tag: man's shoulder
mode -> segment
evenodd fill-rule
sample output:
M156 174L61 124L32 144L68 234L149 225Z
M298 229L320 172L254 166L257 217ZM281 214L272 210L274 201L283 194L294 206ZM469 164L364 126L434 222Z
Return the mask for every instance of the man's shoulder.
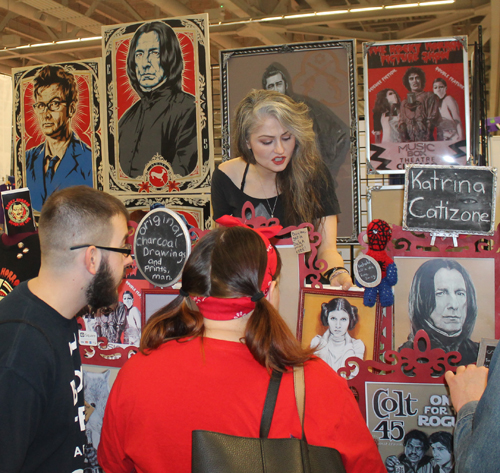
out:
M36 146L26 151L26 161L28 162L37 158L41 155L45 155L45 141L43 141L43 142Z
M87 152L91 153L91 148L75 133L77 132L73 132L71 139L71 145L83 151L83 152Z

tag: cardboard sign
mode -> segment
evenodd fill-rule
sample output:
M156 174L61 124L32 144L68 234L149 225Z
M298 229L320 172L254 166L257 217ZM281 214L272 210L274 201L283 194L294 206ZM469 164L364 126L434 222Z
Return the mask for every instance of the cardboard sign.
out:
M489 167L413 165L407 168L405 176L405 188L403 226L403 230L421 231L430 232L436 234L468 234L493 235L495 227L496 169Z

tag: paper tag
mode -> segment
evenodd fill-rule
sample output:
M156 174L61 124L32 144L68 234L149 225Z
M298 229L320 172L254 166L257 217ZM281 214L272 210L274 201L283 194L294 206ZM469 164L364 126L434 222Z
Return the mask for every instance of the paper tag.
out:
M306 228L302 228L295 230L291 231L292 240L295 250L297 254L307 253L311 250L308 229Z
M80 345L93 346L97 346L98 344L97 335L95 332L79 330L79 341Z

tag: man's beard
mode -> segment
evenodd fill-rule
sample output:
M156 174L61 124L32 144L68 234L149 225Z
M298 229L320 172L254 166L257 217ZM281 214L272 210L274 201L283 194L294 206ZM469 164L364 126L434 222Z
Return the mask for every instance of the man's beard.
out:
M86 291L87 303L93 311L95 310L112 306L118 302L118 290L109 267L108 261L103 259L98 270L89 284Z

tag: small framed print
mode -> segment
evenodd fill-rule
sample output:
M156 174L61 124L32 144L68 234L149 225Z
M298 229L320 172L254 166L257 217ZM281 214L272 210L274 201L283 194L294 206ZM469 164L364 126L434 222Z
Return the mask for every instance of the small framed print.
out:
M142 294L142 323L144 327L152 315L160 309L172 302L179 294L179 290L170 288L168 289L145 289Z
M340 290L314 289L304 288L301 292L297 337L303 347L317 347L315 354L328 363L335 371L344 366L348 358L356 357L362 360L373 360L379 358L379 329L382 312L379 302L373 307L366 307L363 303L363 290L344 291Z

